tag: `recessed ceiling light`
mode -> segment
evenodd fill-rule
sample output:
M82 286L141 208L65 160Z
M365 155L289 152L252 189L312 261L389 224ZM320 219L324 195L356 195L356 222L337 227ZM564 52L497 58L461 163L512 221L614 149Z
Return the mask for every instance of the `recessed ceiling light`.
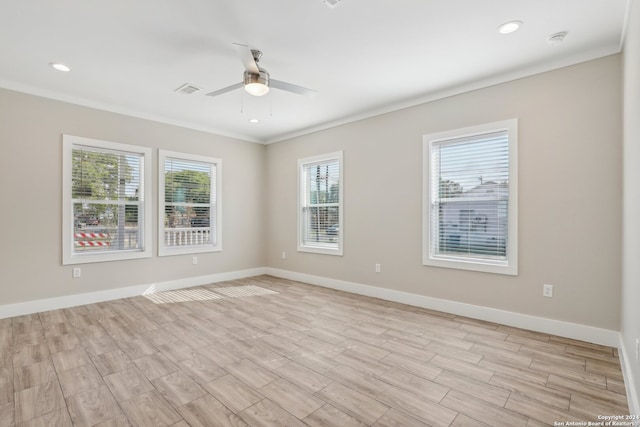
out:
M68 72L72 69L66 65L61 63L52 62L48 64L53 68L59 71Z
M501 34L508 34L512 33L516 31L523 25L523 21L513 20L515 21L510 21L503 24L498 27L497 31Z
M558 33L552 34L547 40L547 42L551 45L557 45L562 44L567 35L567 32L560 32Z
M255 124L259 123L259 120L255 118L252 118L248 120L250 123Z

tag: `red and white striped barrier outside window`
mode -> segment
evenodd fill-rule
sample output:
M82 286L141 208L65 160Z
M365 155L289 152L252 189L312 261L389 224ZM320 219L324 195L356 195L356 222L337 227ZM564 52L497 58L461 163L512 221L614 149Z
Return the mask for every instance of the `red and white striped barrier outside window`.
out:
M104 240L110 240L110 233L75 233L74 235L75 245L83 247L106 247L110 246L110 242Z

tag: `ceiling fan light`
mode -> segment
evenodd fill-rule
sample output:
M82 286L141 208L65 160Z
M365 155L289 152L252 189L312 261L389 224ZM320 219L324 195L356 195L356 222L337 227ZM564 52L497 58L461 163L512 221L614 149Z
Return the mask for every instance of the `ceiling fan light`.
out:
M264 84L256 82L254 83L245 84L244 88L246 92L254 96L262 96L268 93L269 91L269 87Z
M256 74L245 71L244 76L244 88L246 92L254 96L263 96L269 92L269 74L265 70L261 69L259 74Z

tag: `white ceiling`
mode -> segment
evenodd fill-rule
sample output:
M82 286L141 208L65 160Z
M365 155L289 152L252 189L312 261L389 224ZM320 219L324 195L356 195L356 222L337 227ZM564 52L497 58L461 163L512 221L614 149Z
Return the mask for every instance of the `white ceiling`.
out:
M271 142L448 95L620 52L628 0L342 0L334 9L317 0L0 0L0 86L48 97L259 142ZM233 46L234 41L263 51L262 65L275 78L319 91L314 99L272 89L266 97L254 98L238 89L214 98L204 94L241 81L243 68ZM525 22L519 32L501 36L496 30L501 23L516 19ZM562 31L569 32L563 44L554 46L547 44L549 35ZM203 89L189 96L173 91L186 82ZM49 62L63 62L73 69L68 74L51 69ZM259 118L260 124L248 123L249 118Z

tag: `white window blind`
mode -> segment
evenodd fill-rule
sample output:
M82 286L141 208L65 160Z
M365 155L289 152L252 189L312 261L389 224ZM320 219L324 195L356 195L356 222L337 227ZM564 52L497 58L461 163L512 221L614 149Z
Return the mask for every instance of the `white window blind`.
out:
M77 145L72 150L73 165L72 176L72 198L74 217L74 253L101 252L144 249L141 230L144 206L142 197L144 184L141 178L144 166L144 160L142 154Z
M485 265L498 267L510 267L510 275L515 269L514 250L510 250L515 243L515 224L510 224L517 218L511 210L515 210L513 181L514 171L510 170L514 164L512 149L514 134L507 128L433 140L428 143L429 156L428 196L428 238L426 264L442 265L438 261L468 263L466 268L477 269L471 265Z
M160 150L160 167L163 172L160 181L160 219L161 229L159 237L160 245L159 255L166 255L212 251L220 249L219 242L219 212L218 208L219 200L218 193L220 160L206 157Z
M149 199L150 172L145 164L152 154L149 148L140 147L65 135L63 139L64 154L63 169L63 231L63 263L66 264L146 257L150 256L151 239L144 229L150 224Z
M299 214L300 232L299 250L326 253L341 254L342 244L342 153L334 153L329 155L299 160L300 194L300 210Z

